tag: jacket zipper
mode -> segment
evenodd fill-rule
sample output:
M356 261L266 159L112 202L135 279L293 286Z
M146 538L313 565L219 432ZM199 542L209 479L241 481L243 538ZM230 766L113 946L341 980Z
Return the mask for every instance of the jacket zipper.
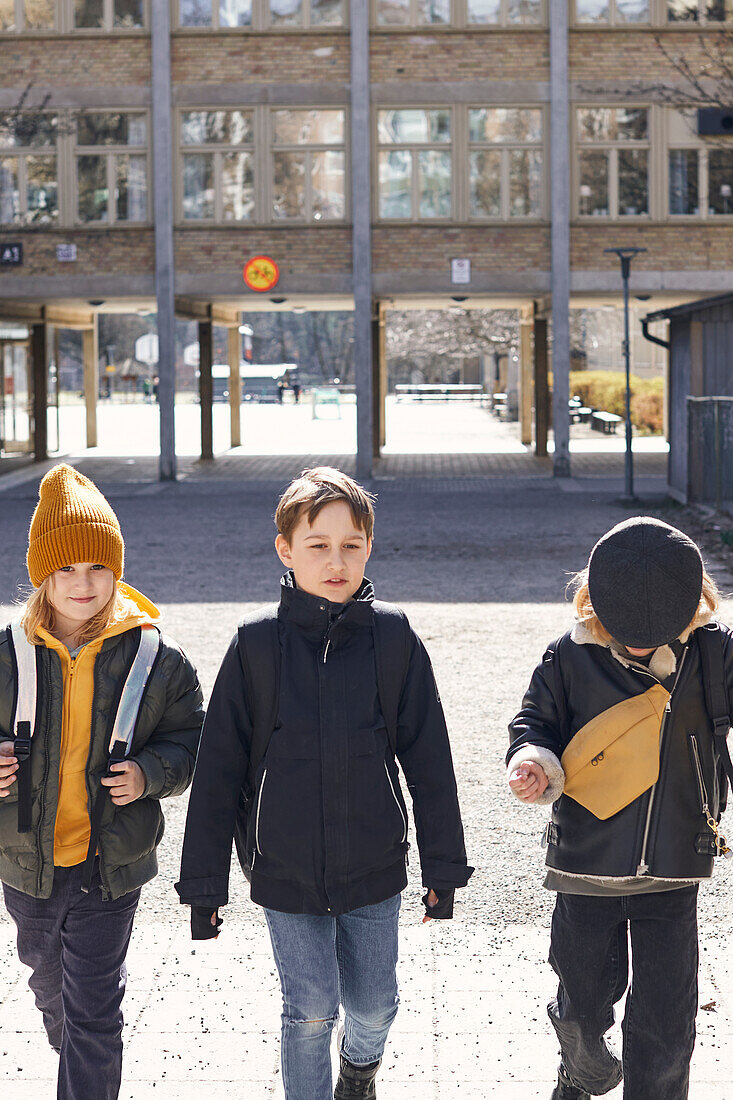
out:
M403 834L401 839L401 843L405 843L407 832L407 821L404 813L397 798L394 786L385 759L384 764L384 768L393 797L403 823Z
M707 816L710 816L707 791L704 779L696 734L692 733L688 735L688 737L691 747L697 778L701 804L701 812Z
M257 802L255 825L255 847L256 851L259 855L263 854L260 847L259 840L259 828L261 804L262 796L267 773L267 768L265 767L260 785Z
M636 872L637 877L645 875L649 872L649 865L646 858L647 854L652 810L654 805L658 779L651 789L647 808L640 859ZM662 752L667 722L671 712L671 701L682 671L688 651L686 647L683 652L669 699L665 707L664 715L660 729L659 742L660 770L662 762ZM656 679L650 672L651 678Z

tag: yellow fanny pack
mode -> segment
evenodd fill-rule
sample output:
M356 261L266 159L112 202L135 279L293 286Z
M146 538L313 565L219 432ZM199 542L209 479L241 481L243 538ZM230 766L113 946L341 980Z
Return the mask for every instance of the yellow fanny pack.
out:
M671 694L660 684L655 684L643 694L624 700L593 718L576 733L562 754L561 761L565 775L564 794L572 798L601 820L609 818L631 803L658 780L661 721Z

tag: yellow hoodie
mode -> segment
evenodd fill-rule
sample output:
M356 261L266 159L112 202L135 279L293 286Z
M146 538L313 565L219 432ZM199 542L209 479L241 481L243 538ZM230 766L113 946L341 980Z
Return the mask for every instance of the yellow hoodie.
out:
M115 622L94 640L85 644L73 660L67 647L42 627L37 632L47 648L55 650L60 658L63 672L64 694L61 739L58 799L55 828L54 865L68 867L81 863L86 857L91 831L86 780L86 768L90 746L94 666L96 658L105 640L140 626L149 625L160 619L160 612L148 598L121 581L118 590L124 601L122 611Z

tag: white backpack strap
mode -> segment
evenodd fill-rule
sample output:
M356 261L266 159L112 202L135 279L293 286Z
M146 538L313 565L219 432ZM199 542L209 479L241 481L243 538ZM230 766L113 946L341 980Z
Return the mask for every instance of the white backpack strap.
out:
M8 629L11 638L17 670L17 695L13 734L14 740L14 752L19 764L17 775L18 791L18 832L29 832L31 825L31 798L30 767L31 742L35 730L37 701L37 683L36 646L29 642L19 618L11 622Z
M142 628L138 650L128 674L121 695L109 744L109 757L119 760L124 758L129 752L146 684L156 658L160 643L160 634L155 627Z

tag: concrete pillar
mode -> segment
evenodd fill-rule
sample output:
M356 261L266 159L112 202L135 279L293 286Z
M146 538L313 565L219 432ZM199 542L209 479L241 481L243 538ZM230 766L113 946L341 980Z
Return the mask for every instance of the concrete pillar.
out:
M539 457L547 457L547 446L549 411L548 365L548 324L545 318L536 317L534 323L534 380L535 402L535 454Z
M99 354L98 349L98 319L95 313L93 328L84 330L82 334L84 391L86 418L86 447L94 447L98 446L97 421L97 406L99 382L98 373Z
M33 402L33 440L35 461L45 461L48 457L48 440L47 417L48 395L48 336L47 325L44 321L31 326L30 350L32 366Z
M569 322L570 269L570 162L568 47L568 0L549 0L550 54L550 96L551 253L553 409L554 447L553 475L560 477L570 477L569 418L568 412L570 349Z
M532 418L534 367L532 343L533 329L533 306L523 307L520 313L520 328L519 351L520 364L519 377L519 403L520 437L522 445L532 445Z
M230 447L239 447L241 443L241 384L240 361L241 337L237 328L228 328L228 359L230 371L229 386L230 416Z
M170 39L170 3L151 3L152 75L152 95L153 211L155 231L155 276L159 354L157 367L160 420L159 480L176 480L175 429L175 333L173 215L173 164Z
M358 478L369 479L372 475L374 428L372 336L371 209L370 155L371 149L369 66L369 5L362 0L350 0L351 92L350 96L351 134L352 264L354 307L354 362L357 405L357 441L356 470Z
M212 321L198 323L199 356L199 387L201 422L201 460L213 460L213 384L212 373L213 351L213 326Z

